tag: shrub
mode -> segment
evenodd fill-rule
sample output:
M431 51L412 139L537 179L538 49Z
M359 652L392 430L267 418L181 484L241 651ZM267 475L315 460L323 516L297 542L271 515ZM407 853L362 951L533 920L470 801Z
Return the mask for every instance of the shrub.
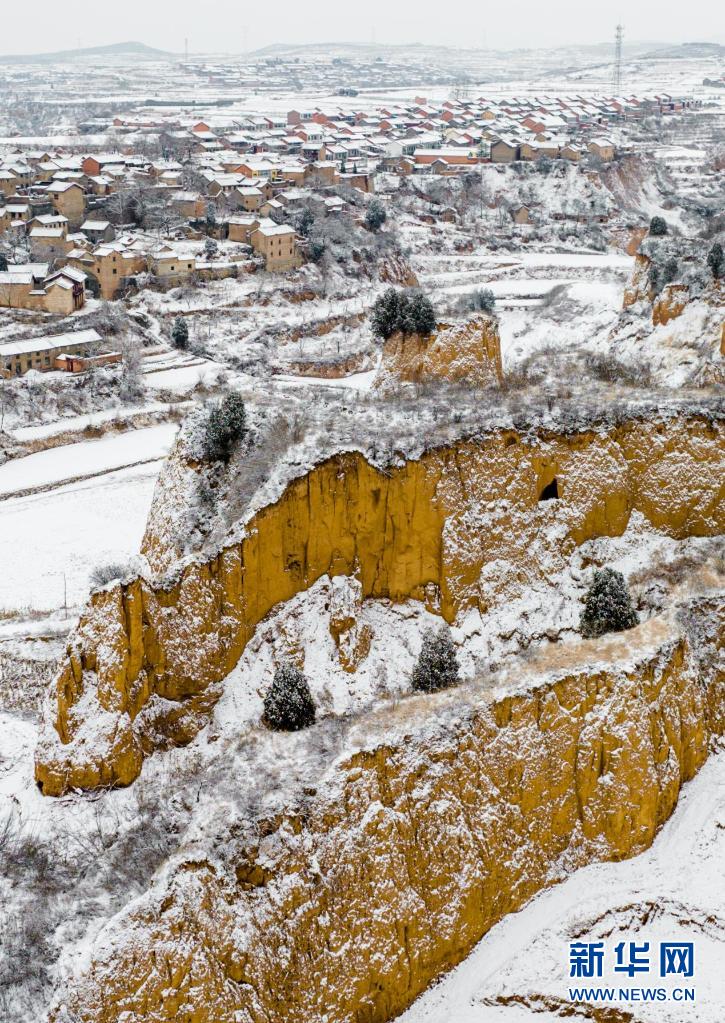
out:
M677 258L673 256L666 259L663 265L660 279L663 285L673 282L678 277L679 266Z
M0 272L6 272L8 269L8 262L6 256L0 253Z
M205 425L203 443L205 457L210 461L219 461L228 462L235 445L247 434L246 411L242 397L237 392L229 392L221 402L211 408Z
M435 329L436 323L435 313L431 302L420 292L407 293L390 287L375 301L371 318L371 327L376 335L386 340L395 333L399 331L405 334L419 333L423 335L431 333Z
M173 343L176 348L184 350L188 348L189 336L189 332L188 325L185 319L181 317L177 317L174 321L171 334Z
M496 300L493 291L487 288L474 290L468 297L468 306L471 311L480 311L488 313L494 313Z
M668 225L664 218L655 215L651 220L649 230L650 236L663 236L668 234Z
M264 708L263 721L270 728L277 731L297 731L312 725L315 720L315 707L307 680L302 672L292 665L284 664L277 669L272 683L264 698Z
M218 255L218 243L212 238L206 238L204 245L204 249L207 260L213 260Z
M368 205L365 216L365 223L368 228L373 231L377 231L385 222L387 218L387 214L384 205L377 199L373 199Z
M299 235L303 237L308 237L315 220L314 214L312 212L308 207L304 207L300 211L296 219L296 230Z
M421 651L412 675L412 687L415 691L432 692L447 688L459 682L459 665L452 638L448 629L444 628L438 631L430 630L424 635Z
M324 241L317 239L311 239L309 245L309 257L312 262L317 263L321 260L325 252L325 245Z
M715 242L710 249L707 256L707 264L712 274L713 278L717 280L722 277L725 271L725 254L722 246L719 242Z
M99 589L111 582L123 580L129 571L129 565L118 562L98 565L91 572L89 576L89 581L92 589Z
M583 637L598 637L610 632L624 631L638 625L638 616L633 607L628 589L622 573L608 568L595 571L593 582L586 596L585 607L580 620L580 630Z

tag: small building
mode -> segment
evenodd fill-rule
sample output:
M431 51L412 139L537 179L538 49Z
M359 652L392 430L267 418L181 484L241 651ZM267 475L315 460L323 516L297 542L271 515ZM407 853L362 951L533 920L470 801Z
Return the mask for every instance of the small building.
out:
M196 271L196 259L192 256L181 256L172 246L164 245L150 254L149 267L152 273L157 277L169 283L185 280Z
M296 244L296 235L294 229L288 225L275 225L269 226L260 226L251 233L250 240L253 247L265 260L265 269L269 271L280 271L292 269L301 265L302 260Z
M511 217L514 223L518 225L527 225L532 223L531 212L529 207L525 205L521 205L510 210Z
M82 270L67 266L49 275L47 263L11 264L6 271L0 272L0 307L34 310L69 315L83 307L85 303L85 287L86 275Z
M95 245L104 242L109 242L114 240L116 235L115 228L109 221L104 220L86 219L80 227L81 232Z
M605 138L592 138L588 145L588 151L600 159L605 162L609 162L613 160L615 156L615 148L613 142Z
M70 182L52 181L47 190L55 212L66 217L72 231L78 230L85 219L85 194L83 188L76 182Z
M33 259L39 261L51 262L64 256L73 248L73 243L67 240L67 229L63 227L49 227L39 226L31 229L29 233L30 248Z
M13 376L20 376L32 369L38 371L50 371L56 368L66 368L62 365L57 367L55 362L64 354L90 354L99 347L102 341L101 337L94 328L57 335L40 337L0 344L0 373L6 378Z
M506 163L513 162L519 159L520 155L519 146L516 141L499 138L491 143L490 152L490 158L492 163Z

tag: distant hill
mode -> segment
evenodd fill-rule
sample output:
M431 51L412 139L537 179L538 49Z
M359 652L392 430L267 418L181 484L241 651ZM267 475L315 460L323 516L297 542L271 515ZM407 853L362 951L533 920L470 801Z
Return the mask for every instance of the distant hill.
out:
M725 46L718 43L702 42L691 42L657 49L645 55L649 59L698 59L711 57L720 58L725 57Z
M157 49L135 41L128 41L102 46L35 54L15 55L0 55L0 64L55 63L64 63L78 61L95 57L112 57L116 56L132 58L136 60L154 60L169 59L173 57L171 53Z
M532 47L509 50L503 48L463 47L412 42L395 44L339 41L330 43L303 43L297 44L277 43L268 45L250 52L246 56L259 57L290 57L308 55L363 57L403 55L407 52L453 55L469 52L483 53L487 52L503 54L541 51L553 54L575 52L583 56L609 56L613 50L613 41L590 44L574 44L566 46L537 48ZM655 49L661 44L649 41L625 41L624 50L629 55L639 55Z

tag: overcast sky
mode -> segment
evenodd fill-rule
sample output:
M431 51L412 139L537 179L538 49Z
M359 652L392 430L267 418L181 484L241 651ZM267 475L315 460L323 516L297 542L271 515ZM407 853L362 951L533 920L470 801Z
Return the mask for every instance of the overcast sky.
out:
M105 5L94 0L34 0L30 6L16 3L2 4L0 53L40 52L134 40L181 53L187 36L191 52L240 52L274 43L345 41L392 43L420 42L498 48L513 48L610 41L617 19L625 23L625 39L672 42L695 41L722 41L725 37L725 6L718 0L689 0L679 8L656 0L620 0L619 5L592 4L582 0L512 0L484 4L477 0L371 0L355 4L341 0L276 0L272 4L246 3L242 0L124 0L119 4Z

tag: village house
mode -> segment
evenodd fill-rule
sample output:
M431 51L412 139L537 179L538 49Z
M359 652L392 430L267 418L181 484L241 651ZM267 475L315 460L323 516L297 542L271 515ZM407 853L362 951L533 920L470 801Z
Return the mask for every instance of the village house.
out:
M54 227L38 226L31 229L29 233L30 250L33 260L40 262L44 261L50 263L66 255L69 250L73 248L73 242L68 240L66 226Z
M191 276L196 270L196 259L192 256L180 256L176 250L170 245L163 245L150 254L149 269L156 277L167 283L176 283L184 280Z
M250 237L251 243L256 252L264 258L266 271L280 271L292 269L298 267L302 261L301 256L297 248L295 230L289 225L276 225L270 226L262 225L252 232Z
M109 221L103 220L97 220L88 218L81 226L80 230L88 239L91 243L96 244L113 241L116 235L115 228Z
M68 315L81 309L85 303L85 288L86 274L79 269L68 266L49 274L47 263L10 264L8 270L0 272L0 307L33 310Z
M518 143L512 140L503 139L499 138L491 144L490 151L490 158L492 163L507 163L515 161L519 159L519 147Z
M134 276L147 270L148 263L145 255L118 242L99 246L91 252L81 248L72 250L66 255L66 265L75 266L88 275L88 289L106 300L114 300Z
M593 138L588 145L588 151L600 159L605 162L609 162L613 160L615 155L615 149L614 145L610 140L603 138Z
M60 182L54 181L48 187L47 191L53 205L55 212L66 217L72 231L78 230L85 219L85 212L86 204L84 190L77 182Z
M63 355L91 355L102 343L101 337L94 328L57 335L40 337L0 344L0 373L3 377L20 376L31 370L46 372L56 369L68 369L62 360Z

